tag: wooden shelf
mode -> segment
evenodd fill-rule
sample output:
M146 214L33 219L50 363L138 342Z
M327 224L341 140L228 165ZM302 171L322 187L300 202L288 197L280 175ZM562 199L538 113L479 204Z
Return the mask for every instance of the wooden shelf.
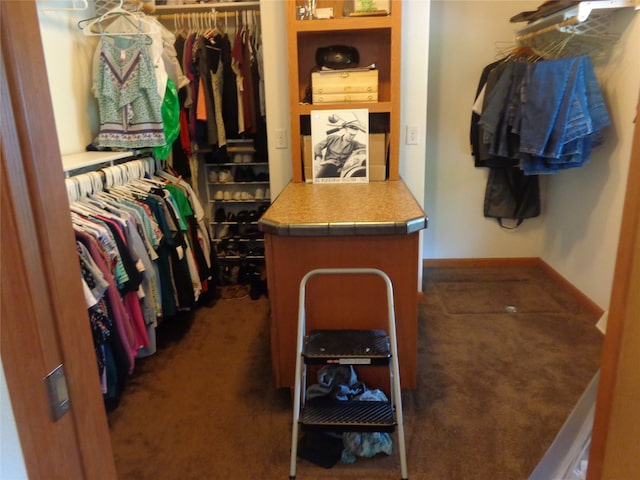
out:
M298 20L296 16L296 1L287 2L287 27L289 68L289 96L291 108L291 137L293 182L305 182L302 157L302 125L307 125L311 110L368 109L370 115L382 115L375 119L377 127L383 122L389 141L389 151L388 180L399 180L400 68L401 38L401 1L392 1L391 14L383 16L369 16L341 17L342 2L331 2L326 0L317 6L332 7L337 18L327 19ZM317 48L331 45L350 45L358 50L361 66L374 64L378 74L378 102L337 103L333 104L310 104L302 103L310 86L312 71L318 67L315 61Z
M388 16L382 17L344 17L331 19L313 20L296 20L292 27L295 31L300 32L352 31L391 28L393 24L393 17Z
M331 110L347 108L350 109L368 109L370 113L390 113L392 109L392 102L368 102L366 103L346 103L324 104L300 104L291 106L291 114L296 116L309 115L312 110Z

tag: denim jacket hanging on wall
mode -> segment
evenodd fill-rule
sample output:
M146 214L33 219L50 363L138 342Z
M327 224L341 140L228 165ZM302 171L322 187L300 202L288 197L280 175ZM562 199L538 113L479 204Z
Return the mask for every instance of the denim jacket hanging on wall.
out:
M611 122L589 56L582 56L556 60L531 62L509 59L490 64L483 70L472 115L471 144L476 166L490 167L484 205L484 216L498 218L501 225L504 218L516 220L518 225L526 218L540 215L540 203L538 175L555 173L564 169L580 167L590 161L591 149L601 142L601 130Z

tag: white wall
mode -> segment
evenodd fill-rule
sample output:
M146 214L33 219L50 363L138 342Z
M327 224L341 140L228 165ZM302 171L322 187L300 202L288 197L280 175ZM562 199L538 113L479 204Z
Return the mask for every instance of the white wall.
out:
M270 93L266 96L267 128L268 139L275 138L274 131L278 129L287 131L287 149L276 149L273 141L268 140L268 149L271 195L274 199L292 179L292 165L288 78L288 62L285 1L261 0L261 25L264 51L268 54L264 58L265 90Z
M597 72L612 121L612 126L605 130L605 143L594 151L590 165L577 170L564 172L550 179L548 193L548 209L543 240L543 259L606 311L609 306L618 242L621 218L633 137L633 124L640 87L640 13L627 9L617 13L618 20L631 20L609 58L595 62Z
M429 79L425 209L431 221L426 232L423 252L425 258L434 259L451 258L529 257L539 257L542 253L542 238L544 231L544 217L525 221L519 229L511 231L502 230L494 219L485 219L483 215L483 202L488 169L474 167L469 138L471 111L482 68L499 58L496 42L507 42L510 47L514 45L513 25L507 20L519 11L537 8L539 1L451 1L433 0L431 17Z
M428 73L429 67L429 37L430 1L422 0L410 0L403 3L402 22L401 82L400 159L400 176L407 185L420 205L424 207L425 150L426 146ZM419 134L417 145L406 145L406 130L407 126L417 126Z
M614 124L606 132L606 144L594 150L590 165L541 178L543 210L541 217L527 220L515 231L501 230L494 220L483 218L483 202L487 170L474 167L469 145L470 110L481 71L485 65L501 57L498 49L514 45L515 31L524 25L509 23L509 18L520 11L537 9L539 1L432 1L425 208L430 218L430 226L426 233L423 253L425 258L467 258L540 257L603 309L608 309L626 178L631 149L632 123L640 80L640 62L637 47L640 43L640 18L629 8L617 15L632 21L606 61L597 63L597 71Z
M98 131L97 102L90 90L92 79L91 63L98 37L86 37L77 26L78 21L92 16L93 11L53 11L39 10L39 16L43 46L61 154L65 155L83 152L86 146L91 143Z
M26 470L18 435L5 377L4 369L0 358L0 460L0 479L7 480L25 480L27 477Z

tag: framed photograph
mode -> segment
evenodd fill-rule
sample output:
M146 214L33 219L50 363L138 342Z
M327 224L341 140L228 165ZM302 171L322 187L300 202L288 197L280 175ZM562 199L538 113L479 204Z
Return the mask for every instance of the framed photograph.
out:
M311 128L313 183L357 183L369 181L369 114L368 109L342 109L332 110L311 111Z

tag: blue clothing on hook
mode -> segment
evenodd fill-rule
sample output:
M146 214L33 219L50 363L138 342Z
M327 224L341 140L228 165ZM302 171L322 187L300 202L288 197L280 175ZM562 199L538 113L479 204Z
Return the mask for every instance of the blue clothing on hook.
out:
M520 134L521 165L527 174L542 173L554 173L560 169L580 166L590 158L591 149L600 131L611 122L594 72L590 57L585 56L533 63L525 95Z
M498 79L485 97L482 114L478 122L482 133L482 142L486 145L488 154L497 159L514 159L526 175L532 175L553 173L563 169L578 167L589 161L592 148L601 142L601 130L611 123L590 57L582 56L531 63L510 60L502 68Z

